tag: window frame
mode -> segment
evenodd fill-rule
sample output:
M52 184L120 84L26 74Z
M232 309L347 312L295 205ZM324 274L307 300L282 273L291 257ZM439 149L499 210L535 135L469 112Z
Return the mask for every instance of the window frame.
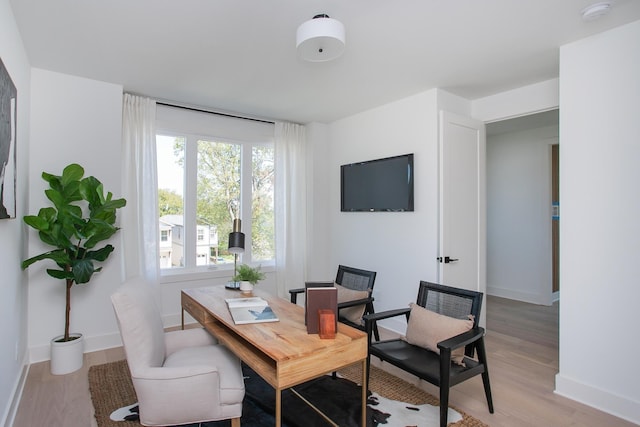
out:
M184 165L183 213L184 217L183 238L184 252L184 267L160 268L160 278L162 283L175 281L187 278L191 279L215 277L233 276L234 263L214 264L203 266L197 266L197 217L196 213L197 197L197 147L198 141L203 141L232 144L236 144L241 147L240 162L240 207L239 212L242 223L241 230L245 235L245 250L243 254L239 254L238 263L258 264L251 261L252 255L252 177L252 149L256 146L270 146L275 148L273 141L244 141L210 135L199 134L157 127L155 137L162 136L173 138L184 138L185 144ZM274 258L269 260L259 260L260 265L269 269L275 266L275 252ZM219 241L227 236L218 236Z

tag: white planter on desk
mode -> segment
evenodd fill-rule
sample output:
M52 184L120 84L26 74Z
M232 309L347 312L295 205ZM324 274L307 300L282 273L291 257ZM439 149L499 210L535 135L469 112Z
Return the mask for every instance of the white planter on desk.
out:
M254 286L251 282L247 281L242 281L240 282L240 286L239 288L241 292L242 293L247 295L252 294Z
M59 341L64 337L61 335L51 340L51 373L54 375L64 375L75 371L79 369L83 366L84 340L82 334L70 334L70 337L75 337L77 338L70 341L63 342Z

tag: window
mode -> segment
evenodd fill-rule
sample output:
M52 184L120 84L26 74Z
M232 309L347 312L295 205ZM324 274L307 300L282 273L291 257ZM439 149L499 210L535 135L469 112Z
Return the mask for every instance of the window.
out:
M164 229L170 228L172 233L161 233L161 242L171 239L171 263L164 260L161 264L163 271L182 269L187 271L205 267L233 268L234 256L228 252L228 237L236 217L242 219L242 231L245 235L245 251L237 262L267 264L275 259L274 184L274 152L272 137L248 138L228 138L228 127L221 127L223 136L216 136L216 126L209 127L207 137L202 132L202 122L192 120L181 113L182 120L172 122L175 126L158 124L157 145L159 222ZM170 130L188 127L188 123L194 123L193 133ZM206 114L201 120L211 121L212 115ZM159 110L158 119L163 120ZM235 123L244 121L235 119Z

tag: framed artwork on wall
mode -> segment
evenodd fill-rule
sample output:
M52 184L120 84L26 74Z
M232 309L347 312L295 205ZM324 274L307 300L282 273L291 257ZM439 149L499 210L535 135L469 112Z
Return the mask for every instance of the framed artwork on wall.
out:
M0 58L0 219L6 219L15 218L16 214L16 127L17 121L16 116L17 90L2 60Z

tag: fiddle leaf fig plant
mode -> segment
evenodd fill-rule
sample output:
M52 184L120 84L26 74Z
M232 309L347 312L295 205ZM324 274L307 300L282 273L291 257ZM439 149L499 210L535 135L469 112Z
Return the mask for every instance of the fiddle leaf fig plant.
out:
M71 308L71 289L74 284L85 284L89 282L94 273L100 272L102 268L95 264L105 261L114 250L112 244L96 247L102 242L112 237L120 229L115 226L117 209L125 207L126 199L114 199L111 192L104 193L103 184L93 176L84 177L84 168L77 164L71 164L64 168L61 177L43 171L42 178L49 183L49 188L44 193L53 206L40 208L38 215L26 215L23 219L26 224L37 231L41 241L54 249L24 260L21 265L24 270L35 262L48 259L54 262L58 268L50 268L46 270L51 277L63 280L66 286L65 329L62 341L69 341L70 314Z

